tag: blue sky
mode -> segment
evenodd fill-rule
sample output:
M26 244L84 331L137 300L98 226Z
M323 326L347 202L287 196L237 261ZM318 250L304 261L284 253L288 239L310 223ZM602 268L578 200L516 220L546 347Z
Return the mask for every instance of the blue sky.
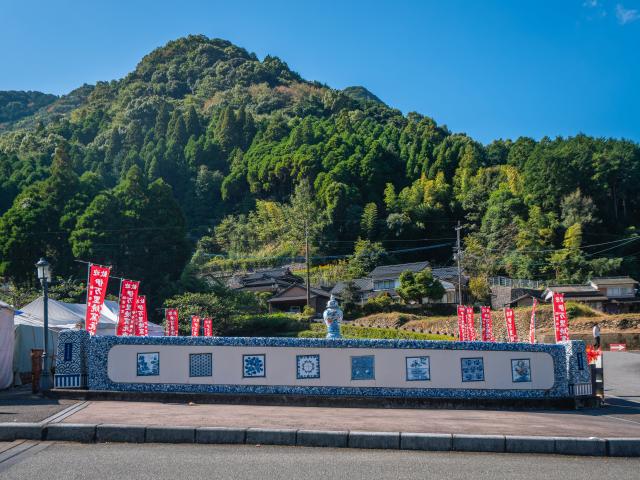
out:
M0 90L29 89L62 94L84 83L120 78L133 69L143 55L172 39L191 33L228 39L261 57L269 53L280 57L304 77L338 88L362 84L394 108L426 114L457 132L465 132L485 143L501 137L573 135L580 132L598 136L626 137L640 142L640 0L467 0L323 1L161 0L57 1L0 0Z

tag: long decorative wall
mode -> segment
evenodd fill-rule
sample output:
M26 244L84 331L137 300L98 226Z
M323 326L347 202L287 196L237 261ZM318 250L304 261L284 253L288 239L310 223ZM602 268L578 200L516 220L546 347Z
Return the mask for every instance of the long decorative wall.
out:
M245 393L256 394L337 395L424 398L556 398L573 396L586 391L591 380L583 342L567 342L560 344L541 344L392 340L374 340L207 337L86 337L81 331L61 333L57 366L59 372L77 372L88 377L88 388L96 390L155 392ZM55 386L64 388L61 377Z

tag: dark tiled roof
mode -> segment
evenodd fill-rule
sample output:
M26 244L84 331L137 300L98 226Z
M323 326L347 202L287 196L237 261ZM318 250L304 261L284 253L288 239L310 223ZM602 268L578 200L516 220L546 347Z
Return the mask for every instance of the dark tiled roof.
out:
M589 285L550 285L547 290L559 293L572 293L581 294L579 293L587 294L591 293L598 294L599 292L597 289Z
M375 279L386 278L397 278L403 271L411 271L415 273L419 272L429 267L430 265L428 261L420 262L381 266L377 267L370 273L370 277Z
M373 279L369 278L358 278L353 280L354 283L359 291L373 291ZM345 281L340 281L335 285L331 291L331 294L338 295L344 291L346 287L349 282Z
M292 288L297 287L301 288L306 289L305 285L295 284L297 285L292 285L284 290L278 293L268 300L268 302L273 302L295 300L306 299L306 292L304 296L287 297L283 297L283 294ZM310 290L311 296L318 296L323 297L330 298L330 293L323 290L311 287Z

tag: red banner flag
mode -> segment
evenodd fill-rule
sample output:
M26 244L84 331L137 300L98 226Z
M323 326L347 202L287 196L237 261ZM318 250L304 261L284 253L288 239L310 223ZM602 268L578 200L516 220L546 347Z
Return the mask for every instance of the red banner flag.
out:
M491 308L482 306L481 309L482 334L482 341L486 342L490 342L494 341L492 329L492 325Z
M102 307L105 298L110 271L111 267L89 264L89 274L87 288L86 315L85 316L85 327L90 335L95 335L97 330Z
M210 318L204 318L203 323L204 337L209 337L213 336L212 319Z
M468 306L470 307L466 307L466 314L467 336L467 341L476 341L476 334L474 320L474 311L472 306Z
M553 295L553 310L555 329L556 342L569 340L568 318L563 294L555 293Z
M134 330L133 317L133 312L139 288L139 282L131 280L122 279L119 303L119 319L116 332L118 336L127 335L132 335Z
M194 337L200 336L200 317L198 316L192 316L191 319L191 336L196 336Z
M148 336L148 323L146 307L146 297L141 295L137 296L133 314L134 336Z
M537 303L537 299L534 298L533 300L531 316L530 323L530 331L529 340L531 344L537 343L536 342L535 334L536 324L536 317L535 315Z
M459 341L466 341L465 331L466 331L465 325L466 321L465 322L466 307L462 305L458 305L457 311L458 319Z
M179 332L178 325L179 325L178 320L178 309L166 309L165 315L166 319L166 336L178 336Z
M505 308L504 313L506 322L508 337L508 341L512 343L518 342L515 319L515 313L513 309L509 308Z

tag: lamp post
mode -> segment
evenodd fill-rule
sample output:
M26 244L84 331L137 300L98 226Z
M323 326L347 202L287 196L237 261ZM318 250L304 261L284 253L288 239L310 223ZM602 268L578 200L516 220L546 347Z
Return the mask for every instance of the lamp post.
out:
M40 379L40 390L43 392L50 390L51 388L50 368L48 356L48 339L49 335L48 320L48 287L51 282L51 272L50 265L43 257L36 263L37 272L37 276L41 283L43 290L43 307L44 329L44 348L42 356L42 371Z

